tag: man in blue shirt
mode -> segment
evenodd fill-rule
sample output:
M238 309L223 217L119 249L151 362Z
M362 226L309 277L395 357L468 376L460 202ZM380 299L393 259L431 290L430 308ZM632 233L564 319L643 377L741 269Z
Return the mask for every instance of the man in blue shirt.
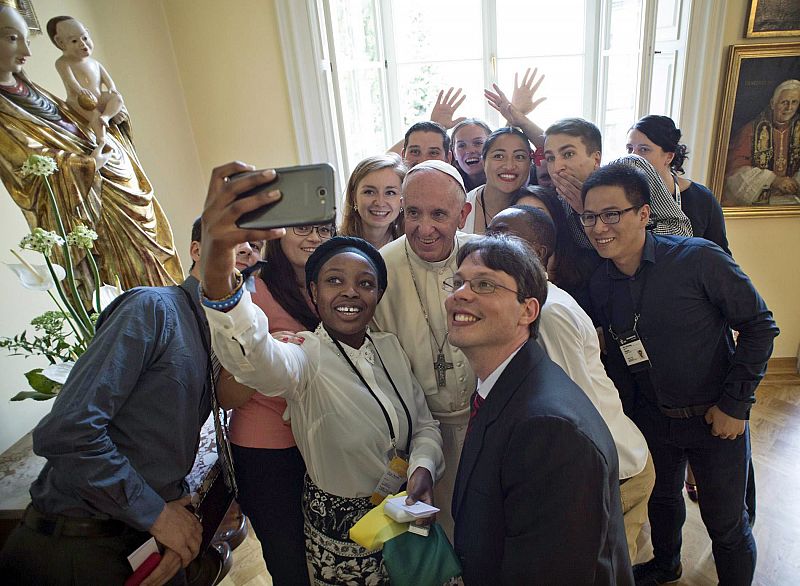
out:
M153 535L163 547L163 559L146 583L164 583L197 556L202 534L200 522L185 507L190 503L185 478L193 466L201 428L210 413L211 401L207 367L208 355L201 335L208 339L208 329L198 298L199 264L193 263L190 275L180 287L140 287L126 292L105 309L97 323L97 334L85 353L79 359L50 411L33 431L34 452L48 460L30 490L32 502L0 556L0 575L11 584L82 584L123 583L132 572L126 557ZM193 226L191 257L199 260L200 219Z
M653 235L645 230L650 215L648 182L638 171L612 164L595 172L583 185L584 212L579 216L587 236L605 262L598 267L589 285L594 320L602 326L608 351L607 371L621 393L626 412L644 433L655 463L656 483L648 505L655 559L633 568L637 584L663 584L679 579L682 569L680 563L681 531L686 512L681 492L687 459L692 466L699 486L701 514L710 536L720 584L751 584L757 554L744 503L750 447L748 421L756 387L764 375L778 329L762 298L732 258L711 242L702 239ZM738 341L734 343L732 329L739 331Z

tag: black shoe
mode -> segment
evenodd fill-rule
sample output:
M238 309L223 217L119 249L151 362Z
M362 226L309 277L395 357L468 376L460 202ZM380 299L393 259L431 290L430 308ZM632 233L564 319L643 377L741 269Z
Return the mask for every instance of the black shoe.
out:
M682 574L682 567L680 563L675 569L664 569L658 566L655 559L651 559L650 561L632 566L636 586L652 586L677 582L680 578Z

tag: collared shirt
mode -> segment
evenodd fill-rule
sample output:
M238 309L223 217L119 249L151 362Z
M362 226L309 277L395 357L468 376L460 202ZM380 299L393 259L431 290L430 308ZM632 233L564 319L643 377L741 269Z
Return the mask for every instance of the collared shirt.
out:
M205 308L212 334L213 348L224 367L241 383L268 396L280 396L287 400L294 435L312 481L324 491L344 497L370 496L386 469L392 447L388 425L378 400L389 416L396 436L398 450L405 449L409 431L404 409L382 365L381 358L411 417L412 425L408 474L421 466L429 470L435 481L443 471L442 441L437 422L432 418L419 385L411 372L407 358L394 334L377 332L370 335L375 345L366 340L358 350L342 344L342 348L378 398L370 394L321 325L314 333L301 331L302 345L278 342L270 336L268 319L245 292L240 302L227 313Z
M448 258L438 262L427 262L415 254L404 235L383 247L380 252L386 262L389 284L375 312L374 321L377 328L396 335L409 358L413 372L423 389L429 406L435 417L443 422L465 422L469 415L469 403L476 386L476 378L464 354L446 340L442 347L445 361L453 367L446 370L446 385L442 389L438 386L434 363L447 331L447 319L444 302L449 293L442 289L442 282L456 273L456 260L458 249L462 244L476 236L457 232L454 238L454 247ZM425 306L433 333L429 330L420 301L420 297Z
M637 393L663 407L676 408L715 403L723 412L740 419L748 419L750 406L755 400L755 389L764 375L775 337L779 332L771 313L749 279L732 258L706 239L647 235L639 268L633 276L622 274L610 260L600 265L590 281L590 291L593 319L604 328L608 353L607 370L620 391L627 412L631 408ZM631 329L636 321L636 329L652 366L643 373L631 374L614 337ZM739 332L738 342L734 345L731 328Z
M129 291L109 305L98 320L96 336L76 364L48 414L33 431L33 451L48 461L30 490L33 503L41 512L117 519L143 531L149 530L167 502L182 497L187 490L185 479L194 462L201 427L209 415L211 403L207 383L207 360L196 317L183 292L176 287L139 287ZM189 276L182 286L197 300L197 280Z
M524 343L515 350L491 373L487 377L485 381L478 380L478 384L477 393L484 399L486 399L497 381L500 377L507 366L520 350L524 344Z
M566 373L584 392L601 415L613 437L619 457L619 479L633 477L644 469L649 453L645 438L634 423L624 414L618 391L607 375L600 358L600 351L597 333L590 318L573 297L553 284L548 282L548 293L539 318L539 343L547 353L550 359L561 367Z

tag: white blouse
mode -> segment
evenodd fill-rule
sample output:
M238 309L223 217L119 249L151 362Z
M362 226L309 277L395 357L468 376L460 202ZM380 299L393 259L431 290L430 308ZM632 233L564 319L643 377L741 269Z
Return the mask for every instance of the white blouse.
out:
M344 497L362 497L371 495L386 468L391 448L390 434L386 419L376 400L364 386L321 325L315 332L301 332L302 345L279 342L269 334L268 319L245 291L241 301L227 314L204 307L211 330L213 348L222 364L239 382L268 396L278 396L286 398L294 435L312 481L324 491ZM407 357L393 333L370 333L374 346L366 338L360 350L341 345L387 411L395 433L398 451L405 449L408 433L407 417L378 356L382 359L410 414L413 428L411 440L408 476L420 465L429 470L435 481L444 471L441 436L437 421L432 418L420 386L414 377Z
M465 224L461 231L469 234L475 234L475 222L477 211L477 195L486 187L483 185L479 186L467 193L466 198L466 202L470 203L471 209L465 221Z

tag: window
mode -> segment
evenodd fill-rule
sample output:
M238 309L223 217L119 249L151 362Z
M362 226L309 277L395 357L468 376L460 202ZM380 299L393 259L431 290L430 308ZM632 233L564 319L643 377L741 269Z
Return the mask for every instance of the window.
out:
M298 129L315 129L297 140L308 163L323 152L314 143L327 145L326 160L339 163L341 185L352 169L365 156L383 151L400 139L409 125L427 118L439 90L461 86L467 97L457 114L481 118L494 128L504 123L483 97L483 90L495 83L510 93L515 73L536 66L546 77L539 94L548 98L532 116L542 128L565 116L581 116L596 122L604 134L605 161L624 153L625 132L639 116L652 112L673 115L680 97L683 50L689 0L561 0L555 5L545 1L485 0L305 0L305 12L288 0L277 2L287 69L300 68L289 74L290 92L301 92L306 103L319 93L319 105L310 112L297 108ZM313 63L299 63L298 54L308 53L310 30ZM293 77L312 78L310 82L292 84ZM296 16L301 12L311 19L305 23ZM317 131L326 134L321 142L314 135Z

